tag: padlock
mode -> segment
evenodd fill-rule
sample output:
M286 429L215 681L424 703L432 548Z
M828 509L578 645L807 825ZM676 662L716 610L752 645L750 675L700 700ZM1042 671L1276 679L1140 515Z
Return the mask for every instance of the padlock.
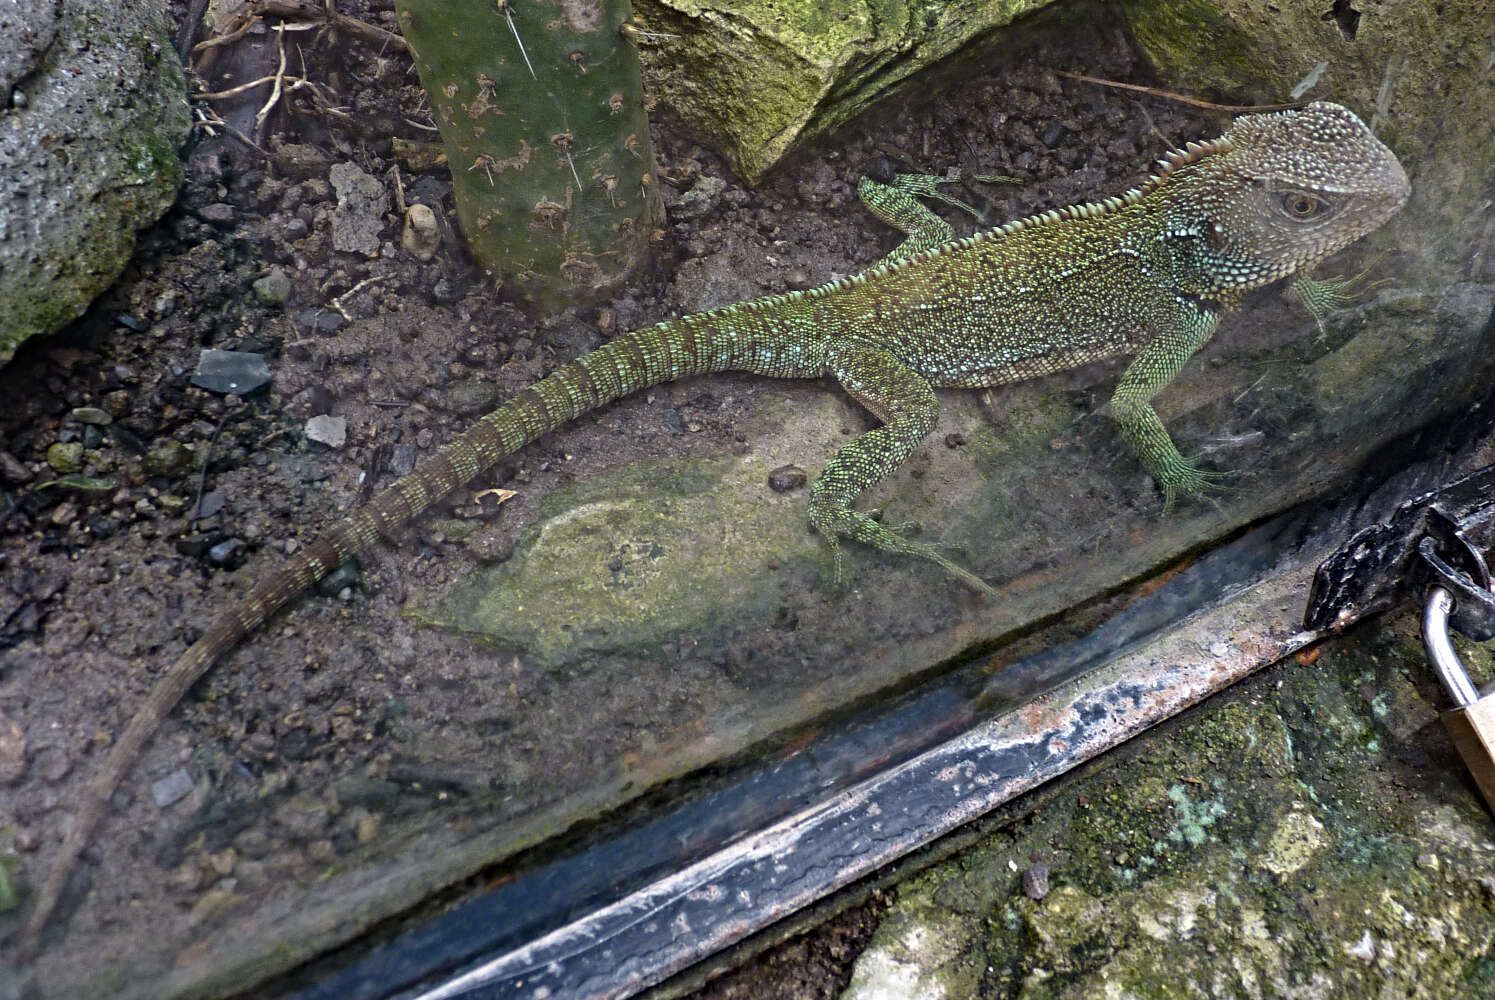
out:
M1456 748L1472 775L1488 807L1495 812L1495 692L1483 696L1475 689L1451 644L1447 621L1455 603L1448 591L1437 585L1429 588L1423 615L1422 630L1424 645L1434 669L1443 685L1453 699L1456 707L1442 713L1441 718Z

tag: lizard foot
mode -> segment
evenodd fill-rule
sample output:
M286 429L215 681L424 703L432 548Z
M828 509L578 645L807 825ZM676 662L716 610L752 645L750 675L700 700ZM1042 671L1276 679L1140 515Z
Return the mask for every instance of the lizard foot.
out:
M1323 320L1329 314L1352 304L1376 287L1385 284L1386 280L1367 283L1365 280L1371 268L1367 266L1363 271L1347 279L1313 279L1303 275L1296 278L1292 284L1292 289L1314 318L1321 337L1325 335Z
M845 537L890 552L922 558L934 563L973 589L992 597L998 596L997 591L975 574L949 559L940 549L945 547L913 540L902 533L916 524L912 522L894 528L882 524L864 513L843 507L811 508L811 521L832 547L837 587L842 583L842 567L839 537Z
M1196 497L1216 504L1214 495L1228 492L1227 482L1231 477L1229 473L1210 470L1202 468L1192 460L1181 457L1169 464L1157 477L1158 484L1164 495L1164 514L1169 513L1179 499Z

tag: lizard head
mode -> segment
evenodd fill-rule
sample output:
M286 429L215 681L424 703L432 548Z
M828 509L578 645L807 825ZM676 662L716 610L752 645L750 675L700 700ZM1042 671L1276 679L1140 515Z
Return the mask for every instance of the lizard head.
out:
M1221 285L1241 290L1266 284L1305 269L1383 224L1407 201L1410 191L1407 175L1394 155L1353 112L1335 103L1317 102L1297 110L1239 117L1221 139L1174 158L1192 162L1186 202L1202 213L1191 222L1204 235L1216 257Z

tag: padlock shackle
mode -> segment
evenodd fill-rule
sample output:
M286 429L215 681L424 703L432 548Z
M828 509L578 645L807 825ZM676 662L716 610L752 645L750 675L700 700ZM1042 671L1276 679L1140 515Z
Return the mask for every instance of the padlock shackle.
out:
M1480 699L1452 645L1448 625L1454 602L1449 592L1440 586L1431 586L1428 591L1422 619L1422 636L1424 646L1430 661L1444 688L1460 708L1471 706Z

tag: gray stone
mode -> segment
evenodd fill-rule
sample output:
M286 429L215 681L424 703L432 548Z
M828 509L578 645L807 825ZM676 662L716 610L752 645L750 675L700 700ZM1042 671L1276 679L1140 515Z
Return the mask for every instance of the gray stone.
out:
M332 224L334 250L375 256L380 248L380 234L384 225L383 215L390 208L388 195L380 181L351 162L336 163L329 172L329 179L338 196L338 205L333 214Z
M213 392L247 394L270 382L271 376L267 363L261 355L254 353L204 349L201 353L198 367L191 380L192 384Z
M341 448L345 444L347 426L345 418L325 415L310 417L305 426L306 439L334 448Z
M134 250L136 232L155 221L173 202L182 174L178 152L190 125L181 64L169 41L169 25L164 0L119 4L102 0L14 0L0 8L0 94L9 95L8 106L0 115L0 304L0 364L9 360L18 344L29 337L50 332L73 320L120 272Z
M33 477L31 470L23 463L7 452L0 450L0 478L12 484L18 484L29 482Z
M211 547L208 552L208 559L214 565L231 567L240 562L244 548L244 544L240 539L230 538Z
M152 783L152 792L153 800L158 808L165 808L188 796L194 789L193 779L185 769L179 769Z
M202 220L216 225L225 226L231 225L236 217L235 209L227 203L218 202L204 206L196 212Z
M694 220L708 213L717 203L726 186L726 182L717 176L703 175L697 179L694 185L682 197L671 213L677 221Z

